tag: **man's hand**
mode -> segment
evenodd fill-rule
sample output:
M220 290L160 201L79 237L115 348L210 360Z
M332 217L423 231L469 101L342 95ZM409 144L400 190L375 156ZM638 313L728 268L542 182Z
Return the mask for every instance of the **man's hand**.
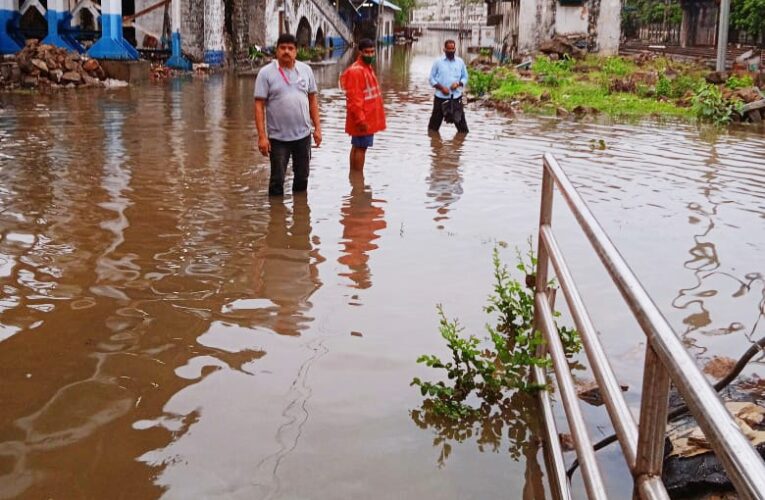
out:
M320 130L319 129L315 129L313 133L313 136L316 147L320 146L322 142L322 135Z
M451 90L454 90L460 87L460 83L459 82L455 82L450 86Z
M368 126L367 124L362 122L357 125L357 127L360 132L364 133L368 130Z
M451 93L450 89L443 85L440 85L439 83L438 89L440 92L447 95Z
M258 143L258 148L260 152L263 156L269 156L270 150L271 152L271 147L270 142L267 136L263 135L259 136Z

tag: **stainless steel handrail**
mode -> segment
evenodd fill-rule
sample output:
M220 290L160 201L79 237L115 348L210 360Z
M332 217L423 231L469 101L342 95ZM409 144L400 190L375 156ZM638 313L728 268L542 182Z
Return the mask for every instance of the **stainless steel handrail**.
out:
M588 498L605 498L606 494L575 393L572 393L571 376L552 317L552 295L548 285L551 262L582 340L584 348L635 483L635 492L647 499L667 499L668 495L661 479L670 384L674 384L724 466L741 498L765 499L765 464L746 438L682 344L552 155L546 153L543 163L535 305L535 323L548 343L539 350L540 355L551 354L557 382L582 471ZM560 192L647 337L640 422L636 424L627 406L607 357L552 231L552 205L555 185ZM540 405L545 425L545 453L553 496L557 499L570 498L569 486L559 484L565 476L559 443L552 442L558 439L548 395L540 390ZM531 373L536 381L544 381L544 375L538 368Z

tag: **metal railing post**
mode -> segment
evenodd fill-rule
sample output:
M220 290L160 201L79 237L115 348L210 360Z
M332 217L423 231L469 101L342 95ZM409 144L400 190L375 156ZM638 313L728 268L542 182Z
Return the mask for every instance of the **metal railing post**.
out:
M643 479L647 479L653 476L661 476L663 464L670 388L671 384L669 375L649 342L646 347L642 388L637 455L635 467L633 474L637 480L638 485Z
M571 495L566 476L561 447L552 409L551 397L546 389L538 390L538 403L543 419L544 426L543 435L544 439L543 452L550 480L551 493L554 500L569 500ZM540 237L538 241L535 290L543 291L548 299L552 298L546 293L549 265L546 252L541 237L541 228L543 224L550 224L552 217L552 208L554 183L550 175L545 172L543 176L543 183L540 210ZM535 366L530 370L533 382L540 385L547 384L547 377L545 372L540 366ZM539 358L547 358L547 346L539 345L535 354ZM535 310L534 330L539 331L540 319L539 312Z

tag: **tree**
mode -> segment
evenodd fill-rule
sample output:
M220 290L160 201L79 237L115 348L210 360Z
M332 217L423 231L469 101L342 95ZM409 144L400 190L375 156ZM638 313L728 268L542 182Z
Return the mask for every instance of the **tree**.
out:
M731 6L731 26L737 29L745 31L751 36L757 39L765 32L765 0L733 0Z
M416 0L396 0L395 2L401 10L395 13L395 21L397 25L402 26L407 24L410 16L410 12L416 8Z

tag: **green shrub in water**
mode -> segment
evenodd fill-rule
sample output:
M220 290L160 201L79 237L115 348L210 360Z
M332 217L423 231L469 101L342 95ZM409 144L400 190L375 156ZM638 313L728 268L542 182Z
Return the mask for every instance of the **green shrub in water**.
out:
M483 340L473 335L465 336L457 320L449 320L440 306L438 308L440 333L451 352L451 360L445 361L434 355L421 355L416 362L444 371L447 381L429 382L415 377L410 385L418 386L428 405L439 416L451 419L463 419L473 415L479 410L466 402L470 398L476 397L482 401L482 406L499 404L507 398L512 390L533 391L546 388L546 384L537 384L530 381L529 368L533 366L548 367L550 363L547 357L541 358L536 355L537 347L544 343L542 334L533 328L534 314L534 290L523 283L512 278L506 266L501 263L498 251L495 247L493 258L495 284L493 293L489 298L485 313L497 315L496 326L486 326L489 337ZM568 356L582 349L578 333L570 328L558 326L558 331ZM536 259L530 250L525 260L519 253L517 269L526 276L526 283L533 283L536 267Z

